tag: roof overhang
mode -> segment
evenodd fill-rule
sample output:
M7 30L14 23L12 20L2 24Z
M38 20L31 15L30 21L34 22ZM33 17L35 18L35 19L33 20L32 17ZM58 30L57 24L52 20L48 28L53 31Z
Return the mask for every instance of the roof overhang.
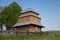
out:
M40 17L32 15L29 15L25 16L19 16L19 18L22 18L30 16L37 17L35 18L42 19Z
M34 25L40 27L40 28L44 28L45 27L37 23L31 22L27 22L25 23L17 23L12 27L18 27L30 25Z
M38 15L40 14L38 13L34 10L30 8L27 9L22 11L21 10L21 14L27 13L28 12L32 12Z

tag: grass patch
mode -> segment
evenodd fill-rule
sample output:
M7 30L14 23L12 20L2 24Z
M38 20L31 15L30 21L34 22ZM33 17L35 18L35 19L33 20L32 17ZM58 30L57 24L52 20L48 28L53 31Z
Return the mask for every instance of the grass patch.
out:
M53 35L51 35L53 32L50 32L48 35L44 34L40 34L28 35L0 35L0 40L60 40L60 36L56 37L50 37ZM59 32L54 32L56 34L60 34L60 30Z

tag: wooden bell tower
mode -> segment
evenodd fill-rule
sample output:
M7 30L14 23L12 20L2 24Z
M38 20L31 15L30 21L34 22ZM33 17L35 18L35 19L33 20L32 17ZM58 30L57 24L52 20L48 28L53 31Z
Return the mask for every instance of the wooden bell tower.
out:
M20 31L26 32L28 30L30 32L41 32L43 30L40 30L44 27L41 25L41 18L37 17L40 15L32 9L30 8L27 9L21 12L21 16L19 16L18 21L14 26L17 30L22 30Z

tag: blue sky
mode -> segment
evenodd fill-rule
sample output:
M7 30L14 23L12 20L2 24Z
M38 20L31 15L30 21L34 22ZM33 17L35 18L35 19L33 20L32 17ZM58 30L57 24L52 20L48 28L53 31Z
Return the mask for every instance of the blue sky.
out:
M28 5L30 5L30 8L34 9L34 10L40 14L40 15L38 16L42 18L41 22L42 20L42 25L46 27L42 29L45 31L48 30L60 30L60 0L0 0L0 6L4 6L2 7L7 6L14 1L18 3L23 9L24 10L28 8Z

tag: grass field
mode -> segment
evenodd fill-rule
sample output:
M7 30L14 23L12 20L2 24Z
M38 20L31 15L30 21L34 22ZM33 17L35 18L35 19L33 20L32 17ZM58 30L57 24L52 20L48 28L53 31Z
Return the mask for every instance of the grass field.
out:
M59 35L60 35L60 31L54 31L54 32L52 31L52 32L49 32L49 34L47 35L46 34L34 34L34 35L0 35L0 40L60 40L60 36ZM54 34L57 34L57 36L54 36ZM58 35L59 34L59 35Z

